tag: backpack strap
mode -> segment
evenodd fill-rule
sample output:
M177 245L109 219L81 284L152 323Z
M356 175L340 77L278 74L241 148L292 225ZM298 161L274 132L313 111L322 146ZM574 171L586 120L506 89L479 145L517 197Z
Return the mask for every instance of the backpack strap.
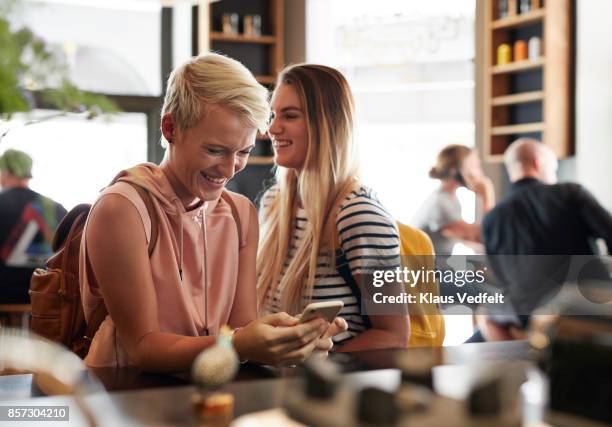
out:
M65 217L60 222L55 232L52 243L52 251L57 253L69 236L70 236L69 242L72 237L71 232L74 228L74 225L80 223L84 219L83 216L87 216L91 207L91 204L79 204L67 213Z
M337 233L334 234L336 238L334 243L335 251L335 255L336 271L350 288L356 299L359 312L363 320L366 330L372 327L371 321L368 314L364 312L362 305L362 298L361 291L351 272L349 263L343 250Z
M242 241L243 236L242 231L241 221L239 213L235 203L232 197L228 192L224 190L221 196L222 199L227 202L231 209L231 212L237 227L238 236L239 240L239 246Z
M159 221L153 202L150 192L143 187L139 185L130 182L129 184L136 190L143 201L146 207L151 223L151 234L148 247L148 254L150 258L156 243L158 239L159 231Z
M84 336L85 339L90 342L92 341L95 334L108 314L108 311L103 300L96 307L90 317L88 322L86 318L86 328Z
M58 233L54 236L53 243L54 251L56 251L55 246L59 248L66 242L66 247L64 248L61 256L60 267L62 271L67 271L71 252L71 245L73 245L74 236L82 231L88 215L91 206L87 204L81 204L76 207L69 213L70 217L63 219L58 227ZM60 293L66 292L66 280L60 280ZM62 236L58 237L58 235L61 227Z
M152 198L148 190L139 185L129 182L130 185L136 190L146 206L151 222L151 234L148 246L148 255L151 256L157 242L159 233L159 219L155 210ZM84 338L90 341L92 340L95 334L108 314L108 311L103 300L102 300L94 310L90 317L89 321L85 320L87 325Z
M342 278L351 289L357 300L357 306L365 327L366 329L370 329L372 325L369 314L364 312L361 302L361 290L355 279L351 273L351 269L346 258L346 256L341 247L336 250L336 270Z

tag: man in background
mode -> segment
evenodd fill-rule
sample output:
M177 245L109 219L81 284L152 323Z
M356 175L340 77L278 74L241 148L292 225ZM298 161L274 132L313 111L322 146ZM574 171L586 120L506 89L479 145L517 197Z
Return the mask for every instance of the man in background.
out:
M595 239L603 239L610 253L612 249L612 217L584 187L574 183L558 184L556 174L558 165L556 157L550 148L533 139L523 138L511 143L504 155L504 162L512 185L509 194L498 203L482 220L482 239L495 274L503 286L517 316L512 317L491 315L482 317L480 324L486 339L507 339L515 337L519 331L527 326L530 313L548 297L558 291L567 278L571 256L578 255L599 255Z
M32 176L32 158L27 154L19 150L8 149L0 157L0 185L3 189L0 193L0 304L16 304L29 303L28 289L33 270L44 265L47 259L52 253L51 245L54 232L56 227L67 212L60 204L29 189L29 181Z

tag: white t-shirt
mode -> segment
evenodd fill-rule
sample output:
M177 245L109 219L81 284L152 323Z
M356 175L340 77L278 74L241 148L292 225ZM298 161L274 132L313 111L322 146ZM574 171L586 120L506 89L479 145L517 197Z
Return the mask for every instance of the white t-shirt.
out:
M411 222L411 224L427 233L430 237L437 255L451 255L456 241L441 234L441 229L447 225L462 219L461 212L461 206L457 197L445 191L441 188L438 188L430 195L419 209Z

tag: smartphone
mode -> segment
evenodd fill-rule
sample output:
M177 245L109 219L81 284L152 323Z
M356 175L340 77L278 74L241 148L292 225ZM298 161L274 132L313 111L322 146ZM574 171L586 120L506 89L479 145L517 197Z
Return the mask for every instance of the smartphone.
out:
M344 305L342 301L338 300L332 300L334 301L317 302L308 304L308 306L304 309L300 318L300 323L304 323L309 321L315 318L320 317L331 323L335 318L338 314Z
M460 171L456 170L453 177L455 181L456 181L461 185L465 187L467 187L466 181Z

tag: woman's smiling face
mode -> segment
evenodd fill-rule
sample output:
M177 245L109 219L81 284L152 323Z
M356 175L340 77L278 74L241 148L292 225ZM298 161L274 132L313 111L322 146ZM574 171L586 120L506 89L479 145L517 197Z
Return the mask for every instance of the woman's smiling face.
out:
M271 137L275 154L275 163L281 166L294 169L300 171L304 166L308 150L309 131L304 108L294 87L290 84L282 83L275 89L272 99L272 120L269 127L269 133Z
M190 196L204 201L215 200L219 197L228 181L246 166L250 152L255 145L256 129L245 126L238 116L224 107L214 105L208 107L204 115L197 124L184 130L179 129L171 115L166 115L162 120L162 130L167 140L171 142L169 149L168 165L182 188L174 190L181 199L186 199Z

